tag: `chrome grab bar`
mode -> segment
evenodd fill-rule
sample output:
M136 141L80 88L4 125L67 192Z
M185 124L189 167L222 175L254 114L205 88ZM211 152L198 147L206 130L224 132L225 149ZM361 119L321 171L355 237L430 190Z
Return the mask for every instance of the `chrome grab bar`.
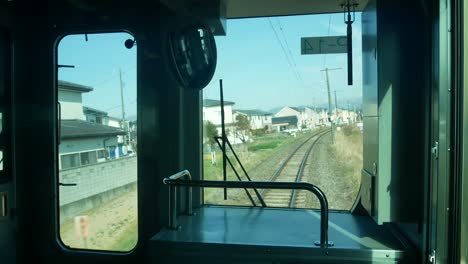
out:
M315 245L322 247L334 246L332 242L328 241L328 202L324 193L316 186L312 184L299 182L272 182L250 181L218 181L196 180L191 180L190 173L186 170L184 170L167 178L163 179L163 183L169 186L170 203L169 208L169 226L173 229L178 229L176 208L177 206L177 196L176 187L181 186L187 187L188 204L187 205L187 213L192 214L191 201L191 187L212 188L236 188L279 189L306 190L311 192L319 199L320 205L320 241L315 243ZM180 180L183 176L188 176L188 180Z
M177 202L177 192L176 185L172 184L169 187L169 198L170 202L169 211L169 221L171 229L178 229L177 222L177 208L176 210ZM163 184L169 184L165 182L171 182L178 181L179 179L184 177L190 181L192 178L190 173L187 169L163 179ZM186 214L191 215L193 214L192 203L192 188L189 186L187 186L186 201L187 201Z

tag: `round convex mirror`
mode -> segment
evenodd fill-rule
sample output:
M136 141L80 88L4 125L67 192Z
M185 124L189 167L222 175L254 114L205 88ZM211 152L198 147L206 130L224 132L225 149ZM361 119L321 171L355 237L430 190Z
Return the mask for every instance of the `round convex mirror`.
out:
M179 32L172 34L170 42L171 42L171 50L174 62L176 72L183 86L187 88L201 90L210 82L215 72L217 57L215 41L213 34L209 28L202 26L192 26Z

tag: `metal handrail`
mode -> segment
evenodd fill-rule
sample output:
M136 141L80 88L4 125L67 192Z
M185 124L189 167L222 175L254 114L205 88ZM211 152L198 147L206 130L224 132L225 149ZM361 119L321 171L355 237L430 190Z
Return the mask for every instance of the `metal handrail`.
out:
M170 185L169 188L170 209L169 216L169 223L176 223L169 226L175 230L177 227L177 212L176 208L177 202L177 190L175 185ZM163 182L166 184L167 181L177 181L181 178L184 177L190 181L192 178L190 173L187 169L180 172L172 175L167 178L164 178ZM189 186L187 186L186 200L187 204L186 205L186 215L193 215L192 202L192 188ZM171 207L174 206L174 208Z
M244 181L239 182L237 181L216 181L194 180L179 180L183 176L175 177L183 172L164 179L163 183L170 186L170 191L173 187L173 192L170 192L170 201L169 210L170 220L169 224L172 229L178 229L178 226L176 216L176 207L177 205L175 196L176 196L175 188L179 186L209 188L243 188L274 189L308 190L314 194L319 199L320 205L320 241L314 244L323 247L333 246L333 243L328 241L328 202L324 193L317 186L308 183L294 182L274 182Z

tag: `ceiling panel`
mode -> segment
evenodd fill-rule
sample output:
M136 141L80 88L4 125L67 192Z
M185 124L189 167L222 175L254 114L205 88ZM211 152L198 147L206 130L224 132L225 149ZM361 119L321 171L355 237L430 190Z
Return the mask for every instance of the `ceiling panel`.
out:
M289 15L312 14L330 13L343 12L341 5L347 1L341 0L225 0L227 18L236 18L253 17L272 16ZM368 0L354 0L354 2L358 4L356 11L362 11L367 4Z

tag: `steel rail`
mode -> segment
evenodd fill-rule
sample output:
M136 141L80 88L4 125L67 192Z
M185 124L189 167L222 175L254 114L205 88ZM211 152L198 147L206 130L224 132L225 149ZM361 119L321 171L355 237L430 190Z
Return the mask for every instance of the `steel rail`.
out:
M240 181L214 181L192 180L180 180L181 177L185 175L184 171L170 177L163 179L163 183L170 186L170 189L173 188L174 192L170 192L169 207L169 215L175 217L170 217L169 227L176 230L179 229L176 216L177 204L176 196L177 196L176 188L180 186L184 186L189 188L193 187L208 188L239 188L241 189L246 188L250 189L254 188L263 189L282 189L305 190L312 192L319 199L320 205L320 241L315 243L315 245L325 248L333 246L332 242L328 241L328 202L326 197L322 190L321 190L316 186L308 183L288 182L276 182ZM181 176L177 175L184 174Z
M278 168L272 175L268 181L273 182L274 182L283 170L300 148L302 148L304 144L306 144L308 141L317 136L321 134L319 133L323 133L323 131L318 131L312 135L307 139L300 144L286 159L284 162L282 162ZM261 190L260 193L260 195L264 196L263 195L265 192L265 190ZM326 132L329 132L329 129L327 129Z
M297 173L296 177L295 182L300 182L301 178L302 178L306 163L310 155L310 153L315 145L320 139L322 137L326 134L330 132L331 131L327 131L323 133L317 136L317 137L311 145L305 154L302 160ZM297 190L292 190L292 194L288 205L289 209L294 207L297 194Z
M268 181L272 182L275 181L278 176L282 171L286 165L298 150L306 143L314 137L320 134L323 131L318 131L312 135L304 141L288 156L284 162L282 162L278 168L272 175ZM260 194L263 194L263 191L261 191Z

